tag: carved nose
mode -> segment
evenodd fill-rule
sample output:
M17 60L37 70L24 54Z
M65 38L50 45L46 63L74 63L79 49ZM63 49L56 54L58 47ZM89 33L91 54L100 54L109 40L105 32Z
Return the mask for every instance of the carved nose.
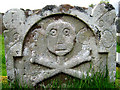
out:
M64 40L63 36L59 34L57 42L57 44L63 44Z
M62 40L60 40L56 43L59 44L63 44Z

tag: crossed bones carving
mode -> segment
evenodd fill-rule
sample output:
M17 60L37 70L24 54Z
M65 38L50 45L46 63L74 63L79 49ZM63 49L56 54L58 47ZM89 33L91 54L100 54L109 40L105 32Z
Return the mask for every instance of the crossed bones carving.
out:
M84 74L85 75L87 73L76 70L70 68L76 67L75 66L87 61L91 61L90 50L81 50L77 55L73 57L69 60L65 62L61 63L53 62L53 60L51 60L46 57L47 58L40 57L39 60L34 57L30 60L31 63L35 63L48 67L53 69L49 70L43 70L40 72L41 73L35 76L31 76L31 80L33 83L32 82L33 86L34 86L41 81L43 81L43 80L53 76L57 74L62 72L63 73L79 78L82 78ZM64 57L60 58L60 56L57 56L57 59L63 59L64 61Z

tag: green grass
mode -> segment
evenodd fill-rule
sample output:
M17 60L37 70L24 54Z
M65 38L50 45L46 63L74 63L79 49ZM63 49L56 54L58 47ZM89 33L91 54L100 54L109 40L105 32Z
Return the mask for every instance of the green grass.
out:
M120 90L120 79L116 79L116 85L115 83L116 88L119 88Z
M6 76L7 74L6 67L5 56L4 43L4 36L2 35L0 35L0 70L1 68L0 72L0 76Z
M69 78L69 80L65 83L60 83L60 80L55 80L51 82L51 84L46 85L48 86L44 86L44 88L115 88L114 85L114 83L109 83L107 76L105 79L101 74L97 73L96 74L93 78L92 76L92 78L88 77L84 80L80 80L76 78L75 79L71 78Z
M105 3L105 4L109 4L109 0L101 0L100 3L100 4Z
M49 84L45 85L42 83L41 86L38 86L34 88L36 89L40 89L40 88L44 89L49 88L115 88L115 84L114 83L110 83L109 81L109 77L106 76L105 78L104 75L98 72L91 78L89 77L88 76L85 80L81 80L77 78L74 78L70 76L66 77L68 78L67 81L63 83L60 79L55 79L50 81ZM3 82L2 87L3 88L16 88L21 89L19 88L23 89L21 88L28 88L26 89L31 88L33 88L28 86L29 85L25 85L23 86L16 81L14 82L16 83L12 83L8 82L10 83L6 83L4 84Z
M116 52L120 53L120 44L118 43L117 42Z
M120 67L117 67L116 70L116 78L119 79L120 79Z
M0 77L2 74L2 36L0 36Z
M8 81L7 83L2 83L2 90L4 88L5 90L5 88L9 89L10 88L21 89L22 90L24 88L28 88L26 89L32 88L34 87L30 86L26 85L27 84L22 85L17 81L19 80L16 80L13 82Z

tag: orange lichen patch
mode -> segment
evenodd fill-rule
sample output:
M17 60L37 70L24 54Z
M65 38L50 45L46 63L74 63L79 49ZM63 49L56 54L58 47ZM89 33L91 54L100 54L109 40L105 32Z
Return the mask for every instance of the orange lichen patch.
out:
M64 11L62 10L67 11L70 9L74 8L74 7L68 4L63 4L65 5L61 5L60 8L61 6L60 11Z
M0 76L0 84L2 82L3 83L7 83L7 76Z

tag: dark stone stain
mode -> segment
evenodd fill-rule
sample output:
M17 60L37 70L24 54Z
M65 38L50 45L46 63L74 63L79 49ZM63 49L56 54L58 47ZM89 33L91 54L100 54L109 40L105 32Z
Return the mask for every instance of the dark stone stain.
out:
M19 52L20 51L16 51L17 55Z
M42 26L38 25L37 24L36 29L41 28L41 27Z
M57 16L56 17L55 15L54 20L58 20L63 17L59 15Z
M49 5L45 6L42 10L43 12L48 10L51 11L55 8L57 7L54 5Z
M41 12L40 15L43 16L43 13L46 11L54 11L52 10L58 6L52 5L48 5L44 7L40 12Z
M12 12L12 16L14 13L15 12Z
M100 35L101 30L100 32L99 30L95 25L95 27L97 30L96 35L99 41L101 38L101 33Z
M11 21L13 24L14 19L12 19Z
M85 12L86 13L85 9L87 9L87 8L76 6L74 6L75 9L81 12Z
M20 10L25 11L23 8L20 8Z
M28 12L32 10L29 9L27 9L23 12L25 12L26 18L30 16L28 13Z
M116 9L110 4L106 4L105 8L109 10L107 11L110 11L114 9Z
M74 7L68 4L63 4L65 5L60 5L60 9L58 9L62 12L63 11L67 12L69 9L75 8Z
M58 11L62 12L66 12L70 10L71 9L75 8L77 10L81 12L85 12L86 14L86 11L84 11L88 8L76 6L72 6L68 4L62 4L64 5L60 5L58 8L56 5L48 5L46 6L42 9L31 10L29 9L24 10L25 9L20 9L22 10L25 12L26 18L33 15L34 14L40 15L43 16L43 14L45 11L49 11L53 12L53 8L54 10L55 8L59 10ZM58 20L59 18L60 17L56 17L55 20ZM34 12L31 14L29 14L30 11Z

